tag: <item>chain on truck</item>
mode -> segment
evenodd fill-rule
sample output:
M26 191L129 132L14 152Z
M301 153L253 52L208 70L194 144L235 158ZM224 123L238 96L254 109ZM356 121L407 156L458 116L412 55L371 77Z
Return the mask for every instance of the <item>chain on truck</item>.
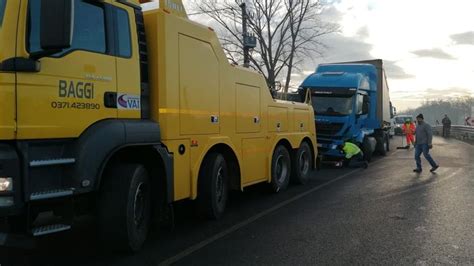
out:
M189 21L180 0L160 1L158 9L142 12L138 0L22 0L12 1L0 0L0 98L2 105L0 115L0 245L22 245L43 236L68 230L73 227L74 218L84 214L95 214L101 238L114 247L134 251L140 249L150 228L168 216L171 203L187 199L196 200L199 214L217 220L224 212L230 190L240 190L257 183L266 182L276 192L284 190L291 179L299 183L306 183L317 156L316 136L309 95L305 103L285 102L272 99L263 76L250 70L230 65L213 30Z

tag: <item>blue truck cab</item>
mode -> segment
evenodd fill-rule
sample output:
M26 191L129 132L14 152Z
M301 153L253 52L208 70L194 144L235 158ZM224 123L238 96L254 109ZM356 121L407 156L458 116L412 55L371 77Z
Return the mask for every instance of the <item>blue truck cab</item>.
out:
M337 147L346 141L350 141L360 146L366 159L370 161L375 152L385 155L389 148L389 132L391 123L392 109L389 97L389 91L386 79L382 60L357 61L356 62L323 64L318 66L317 71L306 78L299 89L300 95L305 95L309 89L315 113L315 119L319 149L325 158L340 158L344 156Z

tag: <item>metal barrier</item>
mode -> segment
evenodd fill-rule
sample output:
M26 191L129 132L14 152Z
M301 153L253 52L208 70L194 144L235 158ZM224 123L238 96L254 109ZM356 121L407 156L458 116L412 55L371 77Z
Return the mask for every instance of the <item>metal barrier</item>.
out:
M451 126L450 135L450 137L452 137L463 140L469 140L473 141L474 139L474 127L472 126ZM443 131L443 126L434 126L433 129L434 134L439 135L441 136Z

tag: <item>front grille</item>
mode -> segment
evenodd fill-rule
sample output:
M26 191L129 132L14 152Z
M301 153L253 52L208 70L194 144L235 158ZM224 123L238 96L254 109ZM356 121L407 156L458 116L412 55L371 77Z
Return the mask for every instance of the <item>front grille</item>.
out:
M316 128L318 136L319 135L326 135L331 136L335 135L339 132L340 132L344 125L343 123L334 123L330 124L320 123L316 123Z

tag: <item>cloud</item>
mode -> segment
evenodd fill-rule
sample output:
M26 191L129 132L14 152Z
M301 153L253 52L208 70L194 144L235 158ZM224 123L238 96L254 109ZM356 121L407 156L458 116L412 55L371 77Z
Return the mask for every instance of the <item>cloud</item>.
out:
M368 26L367 25L362 27L357 31L356 35L360 37L362 39L367 39L370 35Z
M464 45L462 44L469 45L474 45L474 31L469 31L467 32L450 35L451 39L453 40L455 44L460 45Z
M373 58L370 52L374 46L361 40L357 37L349 37L339 34L333 34L323 38L323 42L327 45L327 49L324 53L323 58L319 59L320 63L342 62L345 61L354 61L365 60Z
M420 57L425 57L439 59L449 60L453 60L457 59L455 58L451 55L438 48L433 48L435 49L424 49L413 51L411 52L414 54L419 56Z
M396 61L384 60L385 70L388 77L388 78L393 79L408 79L413 78L416 76L406 73L405 71L402 67L398 66Z
M365 60L373 58L370 53L373 46L360 40L360 38L344 36L340 34L331 34L321 39L327 45L323 52L323 56L316 55L312 58L305 59L304 65L300 68L303 70L300 77L293 80L296 83L300 83L309 75L313 73L318 65L324 63L328 63L352 61L356 61Z
M466 88L456 87L452 87L448 89L437 89L429 88L422 91L398 91L393 99L408 101L432 100L445 99L450 99L462 97L474 97L474 91L470 89Z
M473 93L472 89L456 87L452 87L447 90L431 89L431 88L426 90L425 93L425 98L432 99L444 99L449 98L466 97L473 96L474 92Z

